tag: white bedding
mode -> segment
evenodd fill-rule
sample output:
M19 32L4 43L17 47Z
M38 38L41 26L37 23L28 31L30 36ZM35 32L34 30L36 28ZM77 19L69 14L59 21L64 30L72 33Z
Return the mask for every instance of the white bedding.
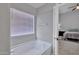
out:
M79 32L65 32L63 36L64 36L65 39L69 38L78 39L79 39Z

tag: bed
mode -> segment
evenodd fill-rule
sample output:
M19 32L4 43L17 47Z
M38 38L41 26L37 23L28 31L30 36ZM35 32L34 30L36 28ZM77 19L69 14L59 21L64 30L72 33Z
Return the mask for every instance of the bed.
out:
M66 31L63 35L64 39L75 39L79 40L79 30L77 29L74 29Z

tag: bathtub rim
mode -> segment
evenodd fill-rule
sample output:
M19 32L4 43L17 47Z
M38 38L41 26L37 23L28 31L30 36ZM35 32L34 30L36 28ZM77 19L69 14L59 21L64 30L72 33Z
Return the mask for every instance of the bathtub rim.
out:
M45 45L45 43L48 44L49 47L46 49L45 50L45 51L44 50L41 54L40 52L41 55L46 51L50 48L51 48L51 44L45 41L41 40L33 40L35 41L31 41L27 43L27 42L22 43L17 45L11 49L10 50L11 54L10 52L11 55L12 51L13 51L18 47L22 45L28 43L26 44L33 42L42 41ZM13 55L14 54L12 54L12 55ZM17 55L18 55L18 54L17 53Z

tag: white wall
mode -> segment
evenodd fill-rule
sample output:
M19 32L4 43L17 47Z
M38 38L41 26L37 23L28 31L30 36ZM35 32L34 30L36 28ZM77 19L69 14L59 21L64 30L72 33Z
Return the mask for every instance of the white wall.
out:
M37 37L38 39L46 41L52 43L52 39L53 33L52 35L53 31L53 4L48 4L42 7L38 8L38 12L37 15L38 13L37 18Z
M74 12L69 12L62 14L60 14L60 20L59 21L61 25L61 30L65 30L74 29L79 29L79 11L72 11Z
M35 38L34 34L30 34L28 35L23 35L19 36L11 37L11 48L15 47L17 45L22 43L27 42L34 40L35 40Z
M36 39L36 36L35 36L36 34L22 35L22 36L15 36L15 37L11 37L11 47L13 47L24 42L27 42L32 40L35 40ZM23 3L23 4L22 3L19 3L19 4L18 3L15 3L15 4L10 4L10 6L11 8L14 8L21 11L26 12L26 13L29 13L35 16L35 23L36 23L36 9L28 5ZM35 27L35 30L36 30L36 27ZM36 26L36 25L35 25Z
M52 39L53 33L52 35L53 31L53 14L52 16L53 12L52 11L48 11L50 12L47 12L43 14L39 14L37 17L37 39L43 40L48 42L52 43Z
M0 4L0 52L1 56L3 54L10 54L9 50L10 52L10 38L9 40L10 36L9 38L10 30L10 24L9 21L10 21L9 17L10 19L9 14L9 4Z
M37 39L42 40L43 40L50 43L52 46L53 42L53 8L52 4L48 5L50 4L47 5L42 7L38 9L37 22ZM53 45L51 48L51 54L53 54L53 48L52 50Z

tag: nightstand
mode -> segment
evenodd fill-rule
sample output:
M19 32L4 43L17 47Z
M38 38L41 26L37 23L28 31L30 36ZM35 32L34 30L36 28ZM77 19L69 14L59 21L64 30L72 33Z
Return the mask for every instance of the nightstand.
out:
M62 35L66 32L64 31L59 31L59 36L64 36Z
M63 39L63 34L66 32L64 31L59 31L59 35L58 39Z

